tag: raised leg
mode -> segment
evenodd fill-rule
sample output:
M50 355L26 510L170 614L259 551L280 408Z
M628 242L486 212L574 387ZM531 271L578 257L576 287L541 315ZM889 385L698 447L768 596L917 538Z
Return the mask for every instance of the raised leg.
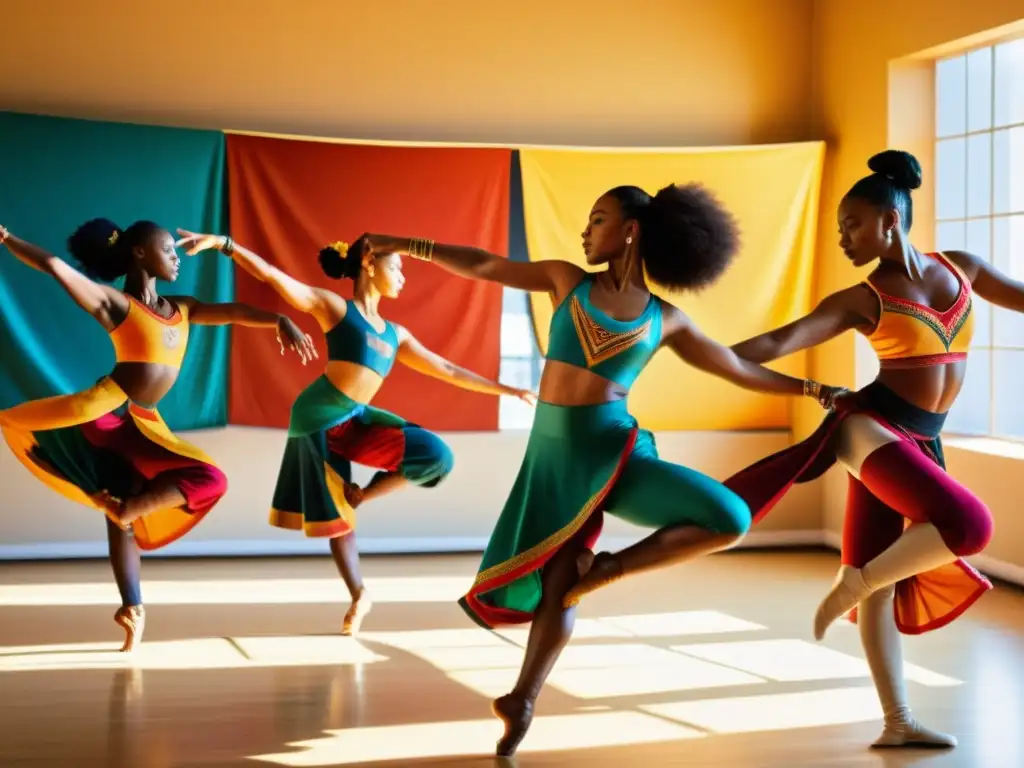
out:
M959 557L979 553L987 544L992 534L992 517L986 506L913 444L900 438L873 419L864 415L852 415L844 421L840 434L839 460L877 499L912 522L893 544L861 567L846 569L817 609L814 624L814 636L820 640L830 624L875 591L913 576L953 562Z
M592 567L566 595L566 605L575 605L582 596L627 575L665 567L730 547L741 539L751 525L749 509L739 496L707 476L688 468L663 461L642 452L630 459L619 482L610 494L606 511L635 525L658 529L637 543L616 553L602 552L595 557Z

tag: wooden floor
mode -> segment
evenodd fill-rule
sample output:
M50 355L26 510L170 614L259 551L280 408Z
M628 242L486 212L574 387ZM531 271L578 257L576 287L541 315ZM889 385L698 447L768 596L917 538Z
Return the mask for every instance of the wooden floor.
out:
M473 626L454 602L471 580L476 557L367 558L364 567L377 602L359 641L335 635L345 607L344 591L328 558L212 561L151 561L144 567L149 630L142 648L131 657L114 653L122 636L111 620L117 600L104 563L0 565L0 765L138 768L181 766L489 766L498 729L487 702L515 679L524 631L497 636ZM1024 760L1024 594L999 586L952 627L906 642L910 695L919 719L958 735L961 747L951 752L873 752L866 747L879 731L879 711L853 626L841 621L821 645L810 639L812 611L833 578L837 559L829 553L764 553L734 552L616 585L584 602L577 633L542 695L533 729L520 750L517 765L656 766L964 766L1020 768Z

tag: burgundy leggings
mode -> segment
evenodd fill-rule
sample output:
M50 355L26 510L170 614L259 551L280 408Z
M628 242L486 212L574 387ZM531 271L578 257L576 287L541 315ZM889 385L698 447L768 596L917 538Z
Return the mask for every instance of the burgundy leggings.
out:
M902 439L875 449L861 465L859 481L851 475L843 535L843 564L859 568L893 544L903 532L906 520L931 523L936 527L952 553L961 557L977 554L987 546L993 531L992 515L986 505L945 471L912 442Z

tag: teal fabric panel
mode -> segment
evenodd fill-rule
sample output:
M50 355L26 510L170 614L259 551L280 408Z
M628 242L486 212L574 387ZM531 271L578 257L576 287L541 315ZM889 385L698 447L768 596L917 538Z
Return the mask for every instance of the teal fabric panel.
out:
M22 239L40 245L61 258L68 258L65 241L77 226L94 217L107 217L123 228L138 219L152 219L173 232L178 227L200 231L227 232L225 138L220 132L191 130L68 119L0 112L0 223ZM0 246L0 410L30 399L74 392L89 386L112 369L115 357L107 335L50 277L29 268ZM226 425L230 329L195 326L179 380L158 407L171 429L183 430ZM210 253L183 258L179 277L174 284L158 283L159 293L192 295L204 302L231 302L234 296L234 274L231 260Z

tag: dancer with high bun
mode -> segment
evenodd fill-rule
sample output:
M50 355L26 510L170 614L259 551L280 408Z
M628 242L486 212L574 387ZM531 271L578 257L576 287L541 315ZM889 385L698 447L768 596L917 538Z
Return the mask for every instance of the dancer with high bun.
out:
M276 329L281 344L297 352L304 364L313 354L312 343L289 318L242 304L207 304L188 296L158 296L155 281L174 282L179 272L179 259L171 233L151 221L138 221L123 230L107 219L93 219L76 230L68 240L68 250L85 272L0 227L0 242L23 263L54 278L74 301L103 326L113 344L116 362L113 370L90 388L74 394L30 401L0 412L0 427L12 452L40 481L69 499L103 511L107 517L109 556L122 601L114 620L127 634L121 651L130 651L142 640L145 618L140 582L140 550L157 550L186 534L207 515L227 491L226 477L204 452L170 432L156 406L176 382L186 351L191 326L235 324ZM123 291L109 284L124 276Z

